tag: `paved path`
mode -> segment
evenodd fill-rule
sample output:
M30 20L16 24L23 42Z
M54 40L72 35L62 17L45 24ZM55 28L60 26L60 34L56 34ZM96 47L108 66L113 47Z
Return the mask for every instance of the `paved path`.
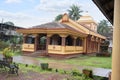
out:
M68 70L77 69L81 71L83 70L81 69L88 68L93 70L93 74L97 76L108 77L108 76L111 71L111 69L97 68L84 66L80 66L68 64L58 63L53 62L49 63L49 66L52 68L63 69ZM14 56L13 59L14 62L26 64L32 64L40 66L40 63L43 63L41 61L34 57L22 56ZM1 59L1 54L0 57Z

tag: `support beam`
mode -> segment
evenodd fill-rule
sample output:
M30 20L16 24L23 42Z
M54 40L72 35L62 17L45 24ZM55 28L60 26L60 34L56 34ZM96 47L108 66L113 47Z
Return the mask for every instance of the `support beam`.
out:
M85 37L84 39L83 43L84 41L83 45L84 49L84 53L87 53L86 47L87 45L86 46L87 42L86 38Z
M38 35L35 35L35 51L37 51L37 49L38 47L37 48L38 44L37 46L38 42Z
M114 6L114 25L113 38L113 47L112 60L112 76L111 80L120 80L120 0L113 0L115 1Z
M26 41L26 39L27 35L25 34L23 34L23 45Z
M50 43L50 36L48 34L46 37L46 53L48 56L48 46Z
M74 37L73 44L75 47L76 45L76 41L77 37Z
M62 37L62 46L65 46L65 41L66 37Z

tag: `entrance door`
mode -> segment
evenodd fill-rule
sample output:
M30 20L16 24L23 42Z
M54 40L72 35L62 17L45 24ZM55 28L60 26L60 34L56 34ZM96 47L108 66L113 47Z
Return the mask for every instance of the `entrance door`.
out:
M46 50L46 35L44 34L40 34L38 40L39 44L38 42L38 50Z

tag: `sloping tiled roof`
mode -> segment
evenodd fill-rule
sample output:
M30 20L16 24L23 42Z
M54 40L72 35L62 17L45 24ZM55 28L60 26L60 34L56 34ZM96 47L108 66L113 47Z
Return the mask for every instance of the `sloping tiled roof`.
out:
M66 25L63 24L58 22L48 22L50 23L41 24L41 25L34 26L31 28L66 28Z
M43 29L67 29L73 31L80 32L78 33L86 34L82 32L81 32L78 30L67 25L59 22L50 22L48 23L35 26L31 27L34 29L34 28Z

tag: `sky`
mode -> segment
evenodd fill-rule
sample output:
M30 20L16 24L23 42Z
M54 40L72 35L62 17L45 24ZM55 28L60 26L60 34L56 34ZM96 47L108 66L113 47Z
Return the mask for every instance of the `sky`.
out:
M63 14L68 12L67 11L70 7L70 6L74 4L80 7L84 12L81 14L84 15L87 11L89 15L92 16L95 21L98 22L101 20L106 19L99 9L97 7L92 1L93 0L0 0L0 22L6 22L10 21L14 23L16 27L17 26L24 27L26 28L31 27L37 25L43 24L45 23L54 21L55 17L59 14Z

